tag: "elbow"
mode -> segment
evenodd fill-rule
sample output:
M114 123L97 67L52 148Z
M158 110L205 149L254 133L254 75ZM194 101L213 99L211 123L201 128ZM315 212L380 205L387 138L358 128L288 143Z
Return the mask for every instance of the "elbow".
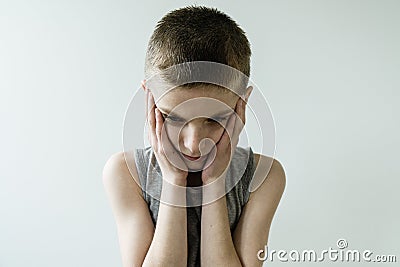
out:
M148 254L147 253L146 259L145 257L143 264L140 266L145 267L157 267L172 266L181 267L179 266L186 267L187 265L187 260L183 259L172 258L166 257L162 257L152 256Z
M165 260L167 261L159 260L153 261L149 260L148 261L144 261L142 265L140 266L145 267L158 267L171 266L175 266L179 267L180 266L185 267L188 265L186 264L178 263L175 261L171 261Z

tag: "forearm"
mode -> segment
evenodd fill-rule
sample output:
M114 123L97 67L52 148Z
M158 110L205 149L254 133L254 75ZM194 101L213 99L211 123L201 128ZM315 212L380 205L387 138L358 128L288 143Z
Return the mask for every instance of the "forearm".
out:
M202 210L201 233L201 262L202 266L241 266L241 263L234 246L230 230L226 200L225 194L222 195L224 196L209 204L203 204ZM207 192L207 200L213 195L221 195L222 190L225 190L225 184L213 187L213 192Z
M187 226L186 207L178 207L163 203L182 203L182 201L186 201L186 191L179 191L179 194L171 190L166 190L166 188L171 189L171 185L167 186L163 181L163 187L158 214L157 223L153 239L144 261L143 266L186 266L187 262Z

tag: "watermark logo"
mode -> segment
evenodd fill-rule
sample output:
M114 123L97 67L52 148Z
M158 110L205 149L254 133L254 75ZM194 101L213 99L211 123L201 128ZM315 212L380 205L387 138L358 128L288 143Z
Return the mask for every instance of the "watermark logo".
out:
M338 239L337 244L337 245L339 249L343 249L348 247L348 243L347 243L346 239Z
M287 262L321 262L325 261L340 262L368 262L391 263L397 262L397 258L396 255L376 255L370 250L365 250L361 251L356 249L352 250L348 249L348 243L346 239L341 238L336 241L337 249L330 247L328 249L318 252L314 250L304 250L300 251L296 250L292 250L288 251L284 250L268 250L268 246L265 247L257 252L257 257L260 261L264 261L268 260L272 262L274 261Z

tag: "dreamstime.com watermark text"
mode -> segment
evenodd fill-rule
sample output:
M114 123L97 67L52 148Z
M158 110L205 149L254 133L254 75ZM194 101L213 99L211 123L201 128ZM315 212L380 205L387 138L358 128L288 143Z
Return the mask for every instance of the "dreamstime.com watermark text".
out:
M259 260L264 261L268 260L272 262L274 261L289 262L287 261L298 262L320 262L328 260L334 262L340 261L343 262L369 262L392 263L397 262L397 257L394 255L373 255L373 252L369 250L360 251L358 250L352 250L346 249L348 246L346 239L339 239L336 244L338 249L330 247L329 249L323 250L318 254L315 250L305 250L301 251L293 250L289 251L283 250L274 250L268 251L268 245L263 249L258 251L257 256Z

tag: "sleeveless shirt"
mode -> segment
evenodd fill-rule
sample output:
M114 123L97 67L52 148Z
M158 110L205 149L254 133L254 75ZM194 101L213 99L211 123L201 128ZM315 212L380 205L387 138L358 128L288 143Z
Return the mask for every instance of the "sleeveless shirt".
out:
M236 177L234 184L227 183L226 188L232 188L225 194L231 233L232 236L240 217L241 213L249 198L249 186L255 170L254 157L251 147L245 148L237 147L233 156L227 172L227 177ZM156 227L162 186L162 178L161 171L156 159L155 155L151 146L144 148L135 149L135 160L144 199L147 203L154 225ZM186 207L187 217L187 242L188 251L187 266L192 267L200 266L200 248L201 226L201 206Z

